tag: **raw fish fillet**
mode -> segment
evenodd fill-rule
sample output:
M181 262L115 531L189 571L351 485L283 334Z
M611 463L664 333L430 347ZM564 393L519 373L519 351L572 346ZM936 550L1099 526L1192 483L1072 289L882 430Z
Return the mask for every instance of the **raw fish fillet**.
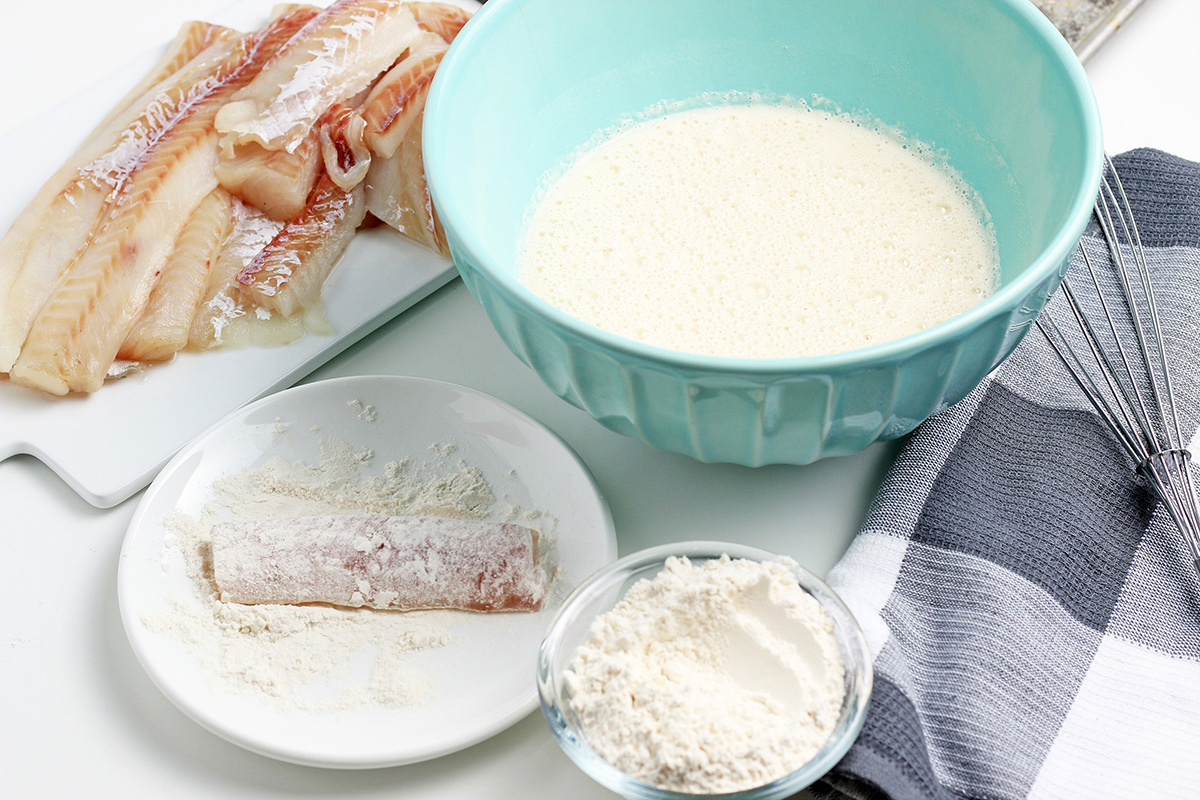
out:
M192 321L189 334L188 349L203 350L227 344L226 330L253 311L241 299L237 276L254 258L282 230L284 223L272 220L264 214L234 198L232 205L231 229L208 275L208 283L199 307Z
M165 361L187 346L191 324L207 286L211 267L216 260L232 224L232 197L224 189L218 188L205 197L189 219L174 246L150 295L145 311L118 351L117 358L138 361Z
M267 149L257 142L236 143L230 140L223 140L216 176L222 187L277 220L286 221L300 213L315 182L321 164L317 130L310 130L291 151ZM290 5L274 9L273 19L288 18L298 31L318 16L321 9L305 5Z
M300 308L311 308L319 303L323 285L366 214L364 190L361 186L348 193L339 188L328 175L322 174L310 197L307 207L296 219L286 224L277 236L242 270L237 279L245 296L257 305L291 318Z
M221 81L244 55L238 43L222 39L209 46L142 96L145 105L129 107L101 132L93 135L68 162L46 182L30 204L21 212L0 244L0 372L10 371L38 313L89 241L104 215L110 211L136 171L171 128L211 91L211 83Z
M363 117L366 122L366 140L373 152L385 158L393 156L418 116L422 113L430 84L448 45L438 34L425 31L412 46L405 57L382 77L371 90L363 107Z
M94 391L101 386L119 348L142 313L153 285L183 226L202 199L216 187L217 135L212 123L217 111L235 91L247 84L296 27L285 17L241 39L243 57L209 78L156 141L133 171L96 233L36 317L9 377L16 383L56 394Z
M321 149L318 129L313 127L293 151L267 149L255 142L222 147L216 177L223 187L247 203L279 221L291 220L301 212L314 185L322 165Z
M365 183L367 208L378 219L409 238L444 255L450 255L444 232L434 210L424 173L421 142L422 116L418 116L401 145L391 158L374 157Z
M449 4L432 2L409 2L408 6L421 26L439 35L447 42L451 42L470 18L471 14L461 7Z
M293 150L322 115L335 103L356 96L399 58L421 32L412 12L399 0L338 0L310 21L262 72L220 112L215 123L230 145L254 141L271 150Z
M204 22L185 23L158 63L105 117L33 199L0 242L0 368L13 382L57 394L94 391L109 376L146 361L166 360L183 345L201 350L224 343L280 344L327 324L319 314L322 286L366 213L369 175L375 174L374 198L380 217L407 235L446 254L445 242L425 185L420 146L420 117L434 68L469 15L457 6L396 0L338 0L326 9L296 4L277 5L266 28L246 35ZM389 162L375 170L371 139ZM364 116L368 98L375 98L373 132ZM243 201L277 219L275 223L246 208Z
M183 226L200 200L217 185L211 174L216 162L216 140L205 121L195 130L182 130L166 148L160 150L155 164L139 173L120 207L115 209L34 321L28 337L9 375L15 383L61 395L71 391L90 392L99 388L119 348L143 310L157 276Z
M165 53L138 85L116 104L96 127L85 142L101 134L131 108L145 108L148 104L146 93L177 72L196 56L211 45L218 42L234 43L242 35L233 29L200 21L190 21L183 24Z
M394 610L455 609L478 611L532 611L540 608L545 592L546 575L537 562L537 533L520 525L469 520L365 515L303 517L219 524L211 529L214 578L222 601L249 604L292 604L315 603Z
M268 19L272 21L281 17L302 9L309 9L315 12L320 12L321 8L310 4L292 3L279 3L271 8Z
M0 244L0 372L10 372L37 314L90 238L112 194L111 188L90 178L78 179L78 171L67 169L55 175L33 202L19 215Z
M325 170L333 182L344 191L350 192L365 179L372 157L365 140L366 122L355 109L345 104L337 103L327 112L319 126L321 152Z

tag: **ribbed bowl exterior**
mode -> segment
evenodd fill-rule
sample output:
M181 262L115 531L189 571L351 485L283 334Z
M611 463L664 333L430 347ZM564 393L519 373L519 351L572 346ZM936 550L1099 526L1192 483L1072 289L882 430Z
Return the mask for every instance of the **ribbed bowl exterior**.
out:
M617 350L572 331L533 311L459 252L451 233L450 246L467 288L479 301L505 344L557 394L616 432L638 438L656 448L686 455L705 462L728 462L751 466L810 463L819 459L856 453L877 441L896 438L909 432L924 420L964 398L1014 349L1063 278L1067 264L1061 264L1015 303L998 308L979 325L892 358L860 361L842 370L720 371L694 369Z

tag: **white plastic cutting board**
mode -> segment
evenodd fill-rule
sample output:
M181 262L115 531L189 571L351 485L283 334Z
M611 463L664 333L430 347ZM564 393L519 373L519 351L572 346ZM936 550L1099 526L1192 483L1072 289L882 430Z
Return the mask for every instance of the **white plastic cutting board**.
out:
M292 384L422 298L457 277L453 263L384 229L358 233L325 288L324 299L334 335L309 335L285 347L235 349L182 355L173 362L148 369L144 375L111 382L90 396L54 397L11 384L0 375L0 460L26 452L47 464L90 504L104 508L118 504L149 483L170 457L192 438L241 405ZM0 189L0 231L4 231L50 175L113 104L147 71L160 54L154 51L38 119L0 138L0 169L6 177ZM257 0L242 0L211 21L246 29L264 22L269 5Z

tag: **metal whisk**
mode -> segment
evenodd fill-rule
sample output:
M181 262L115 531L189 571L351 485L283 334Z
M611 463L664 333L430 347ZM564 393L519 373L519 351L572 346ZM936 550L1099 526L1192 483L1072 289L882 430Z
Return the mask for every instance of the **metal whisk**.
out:
M1081 242L1079 246L1085 270L1066 279L1060 287L1070 313L1061 325L1049 312L1039 316L1036 324L1102 419L1166 507L1187 542L1196 569L1200 573L1200 515L1189 465L1191 454L1185 447L1154 293L1144 251L1126 194L1111 160L1106 158L1106 171L1094 211L1108 251L1107 259L1094 259ZM1073 285L1083 277L1081 286Z

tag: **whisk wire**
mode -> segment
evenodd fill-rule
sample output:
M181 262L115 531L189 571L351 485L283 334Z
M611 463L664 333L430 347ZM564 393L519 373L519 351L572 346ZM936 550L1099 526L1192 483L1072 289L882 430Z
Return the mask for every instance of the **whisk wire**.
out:
M1090 319L1083 310L1069 282L1064 282L1063 291L1073 315L1082 332L1098 368L1099 373L1109 387L1124 426L1122 430L1132 443L1131 454L1139 464L1153 452L1152 422L1141 393L1135 373L1110 307L1106 301L1098 273L1086 249L1081 249L1085 266L1100 304L1101 312L1107 324L1107 331L1119 357L1119 364L1115 363L1109 350L1101 345L1100 338ZM1097 389L1100 399L1107 399L1105 395Z
M1131 270L1121 247L1112 208L1116 208L1116 218L1133 254L1133 271L1138 273L1145 300L1144 309L1157 318L1157 310L1143 249L1119 179L1113 170L1113 180L1121 190L1123 203L1118 204L1116 193L1108 179L1103 182L1097 204L1099 220L1104 232L1129 317L1134 329L1134 338L1141 355L1141 364L1145 371L1149 394L1160 420L1166 421L1163 398L1160 393L1141 313L1142 306L1135 297L1129 274ZM1130 364L1121 336L1117 332L1093 265L1085 258L1123 363L1138 402L1138 421L1150 455L1156 451L1156 431L1133 368ZM1160 336L1158 345L1159 363L1165 366L1165 357L1161 343L1161 330L1156 325L1155 330ZM1178 445L1167 428L1165 432L1171 447Z
M1123 185L1110 159L1106 158L1107 164L1112 176L1112 186L1105 182L1105 187L1113 196L1114 204L1126 212L1119 215L1126 232L1126 238L1130 244L1140 282L1146 299L1146 310L1154 335L1148 339L1156 345L1158 363L1163 380L1164 392L1159 396L1157 383L1151 379L1151 388L1158 400L1160 409L1169 410L1170 427L1165 432L1173 449L1183 447L1183 438L1175 401L1174 388L1166 352L1157 303L1144 250L1130 204ZM1139 341L1145 349L1147 338L1139 332ZM1115 246L1116 240L1112 236L1110 247ZM1147 355L1146 359L1148 370L1151 360ZM1167 421L1168 417L1164 412L1163 419Z
M1185 446L1158 306L1145 253L1129 200L1111 159L1106 158L1106 173L1093 211L1108 249L1108 260L1121 291L1114 292L1084 243L1080 242L1085 288L1095 291L1094 310L1090 313L1068 277L1062 282L1062 295L1069 313L1058 315L1074 322L1074 336L1069 336L1049 308L1035 321L1038 328L1101 419L1164 505L1189 547L1194 568L1200 573L1200 517L1190 465L1191 455ZM1129 321L1121 317L1115 293L1120 295Z
M1123 389L1117 385L1112 370L1103 368L1107 358L1097 342L1096 335L1087 317L1083 314L1069 284L1064 282L1062 289L1067 305L1079 326L1091 356L1100 369L1092 369L1085 365L1081 357L1067 342L1067 337L1050 314L1039 317L1036 323L1058 357L1067 368L1068 373L1088 398L1103 421L1135 463L1143 461L1146 456L1140 442L1128 433L1132 426L1127 401L1123 402ZM1104 379L1109 391L1103 391L1093 376L1097 373Z

